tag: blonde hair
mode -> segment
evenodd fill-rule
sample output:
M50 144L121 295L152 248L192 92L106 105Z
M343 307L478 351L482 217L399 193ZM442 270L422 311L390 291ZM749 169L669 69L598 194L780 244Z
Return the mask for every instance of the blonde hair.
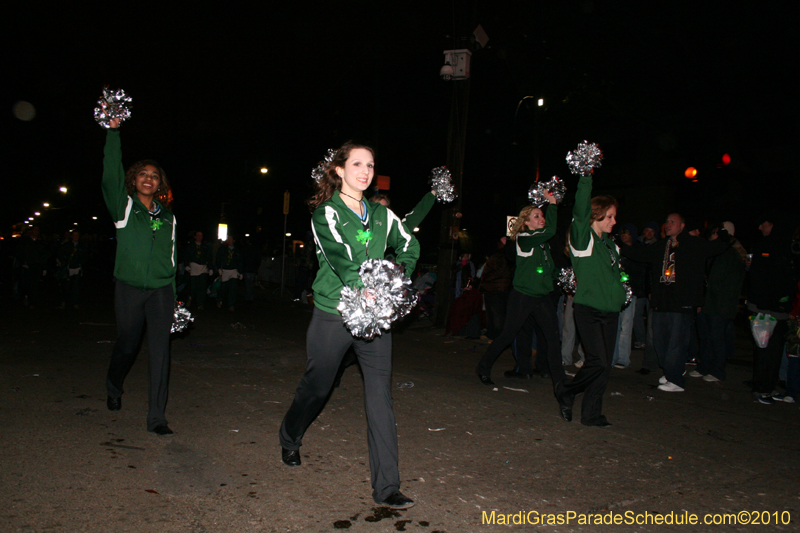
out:
M532 205L528 205L521 210L510 232L510 238L515 239L518 233L524 230L526 226L525 225L531 213L535 209L541 209Z

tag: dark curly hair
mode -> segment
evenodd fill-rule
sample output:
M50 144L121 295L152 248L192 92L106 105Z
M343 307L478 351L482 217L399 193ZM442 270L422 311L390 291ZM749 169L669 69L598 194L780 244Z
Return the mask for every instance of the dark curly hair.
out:
M317 182L315 186L315 192L313 196L307 200L308 205L311 207L312 211L320 205L330 199L335 191L341 189L342 179L338 175L336 171L337 167L344 167L350 153L354 149L367 149L375 158L375 152L371 147L355 143L352 141L348 141L337 149L333 158L329 163L323 163L324 170L322 176Z
M156 168L160 177L160 183L155 198L160 203L168 208L172 205L173 198L169 182L163 169L156 161L147 159L136 162L126 171L125 178L125 184L128 195L132 197L136 196L135 182L136 176L145 166L150 165Z

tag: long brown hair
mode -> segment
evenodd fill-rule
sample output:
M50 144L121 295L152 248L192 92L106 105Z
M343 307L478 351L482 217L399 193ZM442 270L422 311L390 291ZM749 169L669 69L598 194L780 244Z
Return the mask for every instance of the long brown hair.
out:
M145 166L150 165L156 168L160 177L159 187L155 196L156 200L167 208L171 207L173 201L173 197L170 184L163 169L156 161L147 159L136 162L126 171L125 178L125 184L128 195L132 197L136 196L135 180L137 175Z
M320 205L330 199L333 195L334 191L341 189L342 179L338 175L336 171L336 167L344 167L352 149L366 149L375 157L374 151L371 147L348 141L337 149L331 161L323 163L323 172L321 178L316 182L314 195L306 201L313 211Z
M618 202L613 196L601 195L591 199L592 212L591 213L590 222L601 221L605 219L608 209L613 206L618 208Z

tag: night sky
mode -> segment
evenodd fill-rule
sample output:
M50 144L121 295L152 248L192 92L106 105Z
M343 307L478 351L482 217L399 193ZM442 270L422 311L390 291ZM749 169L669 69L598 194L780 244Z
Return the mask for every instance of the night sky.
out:
M537 145L542 179L559 174L574 193L575 181L563 159L584 138L602 145L606 159L595 180L596 191L614 194L620 201L620 222L660 221L673 209L710 221L733 219L746 239L766 210L780 210L797 221L798 175L796 159L800 111L795 80L798 63L797 8L754 3L742 7L706 2L681 10L674 4L588 0L576 2L294 2L256 2L202 7L198 2L175 7L138 2L127 8L116 3L73 4L31 1L23 7L3 8L5 53L2 126L11 199L1 217L4 235L47 201L54 205L38 222L49 233L58 233L78 222L85 231L111 234L113 229L99 192L105 131L93 121L93 109L104 85L125 90L133 99L133 117L122 126L123 164L146 158L158 159L172 183L179 228L213 234L223 208L233 233L257 235L270 246L281 246L283 190L292 193L288 229L298 236L308 229L308 211L302 202L311 193L310 171L329 148L351 139L375 146L378 174L391 176L392 208L402 216L425 194L429 170L446 162L448 128L454 84L438 77L445 49L471 47L470 33L480 23L490 38L487 48L472 50L461 210L475 252L504 232L505 216L518 212L535 177L534 156ZM423 224L420 238L427 253L435 255L442 208L437 205ZM37 113L31 121L16 119L11 109L18 100L32 103ZM697 184L682 175L688 165L699 169ZM725 152L732 156L730 165L717 168ZM262 165L271 169L265 178L257 171ZM536 98L544 98L546 106L536 109Z

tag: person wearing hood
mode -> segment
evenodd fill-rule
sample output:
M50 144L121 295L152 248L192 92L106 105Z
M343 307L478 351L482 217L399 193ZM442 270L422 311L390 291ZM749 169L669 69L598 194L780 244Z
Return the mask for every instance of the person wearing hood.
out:
M775 319L776 323L766 347L761 348L756 345L754 353L753 386L754 401L764 404L774 404L772 393L777 384L782 355L792 306L791 298L794 292L789 240L782 238L781 226L774 214L763 215L759 229L763 238L753 246L752 260L746 262L749 269L749 289L747 297L747 310L754 315L760 313L767 314Z

